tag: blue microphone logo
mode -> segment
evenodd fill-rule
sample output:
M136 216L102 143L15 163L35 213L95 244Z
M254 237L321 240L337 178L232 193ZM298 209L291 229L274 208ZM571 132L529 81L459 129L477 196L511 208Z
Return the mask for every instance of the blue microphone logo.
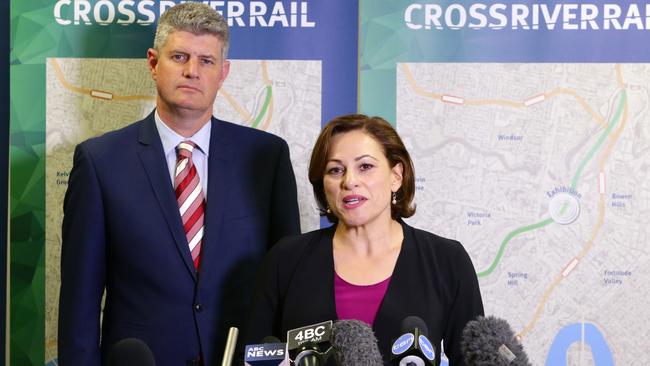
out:
M424 335L420 335L418 339L420 348L427 359L431 360L432 362L435 358L435 352L433 347L431 343Z
M405 352L413 345L415 337L412 333L406 333L395 340L391 350L394 355L398 355Z

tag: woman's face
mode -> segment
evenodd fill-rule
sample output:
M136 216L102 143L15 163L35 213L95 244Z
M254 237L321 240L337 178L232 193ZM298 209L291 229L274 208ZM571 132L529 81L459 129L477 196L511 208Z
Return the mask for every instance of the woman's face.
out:
M379 221L390 220L392 192L397 191L401 187L403 169L400 162L391 168L382 148L374 138L359 129L339 134L333 137L323 179L325 195L330 208L335 216L348 227L356 227Z

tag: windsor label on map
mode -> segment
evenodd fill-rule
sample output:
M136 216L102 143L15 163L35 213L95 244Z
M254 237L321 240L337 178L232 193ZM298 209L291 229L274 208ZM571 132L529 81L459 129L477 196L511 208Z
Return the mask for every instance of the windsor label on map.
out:
M397 65L397 127L415 162L417 214L409 221L414 225L461 241L471 256L478 275L487 313L508 319L523 343L533 365L630 365L649 360L650 346L645 336L650 330L650 251L650 64L550 64L402 63Z
M71 167L74 148L81 141L127 125L148 115L155 106L156 89L144 59L71 59L49 58L46 63L46 306L46 361L54 360L56 353L56 329L57 323L62 210L63 200ZM322 70L320 61L284 61L232 60L229 76L221 89L215 102L214 113L218 118L274 133L284 138L290 146L291 158L298 186L302 230L307 231L318 228L319 220L307 175L308 156L320 130L321 122L321 100Z

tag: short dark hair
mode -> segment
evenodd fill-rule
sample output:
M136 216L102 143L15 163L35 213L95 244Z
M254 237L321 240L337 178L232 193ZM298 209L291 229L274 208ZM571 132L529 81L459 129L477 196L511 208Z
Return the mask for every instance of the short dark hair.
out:
M229 30L227 22L220 13L206 4L195 2L186 2L174 6L162 14L159 19L155 36L153 47L156 51L160 51L165 44L170 34L176 31L185 31L197 35L209 34L218 37L222 42L222 56L225 61L229 46Z
M334 223L339 220L334 214L326 212L328 205L325 194L323 180L332 142L334 136L352 131L359 130L367 134L380 144L391 168L401 162L403 169L403 174L401 187L396 193L397 204L391 205L391 215L393 219L412 217L416 208L412 202L415 194L415 178L412 160L401 139L394 128L384 119L376 116L372 117L361 114L351 114L337 117L327 123L321 132L312 151L308 175L309 180L312 185L321 216L327 216L329 221Z

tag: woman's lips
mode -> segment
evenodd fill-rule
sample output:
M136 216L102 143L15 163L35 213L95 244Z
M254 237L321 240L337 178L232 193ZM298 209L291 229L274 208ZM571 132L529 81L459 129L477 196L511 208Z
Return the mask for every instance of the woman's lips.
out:
M349 195L344 197L343 198L343 204L344 208L348 209L352 209L358 207L367 201L367 198L364 197L360 195Z

